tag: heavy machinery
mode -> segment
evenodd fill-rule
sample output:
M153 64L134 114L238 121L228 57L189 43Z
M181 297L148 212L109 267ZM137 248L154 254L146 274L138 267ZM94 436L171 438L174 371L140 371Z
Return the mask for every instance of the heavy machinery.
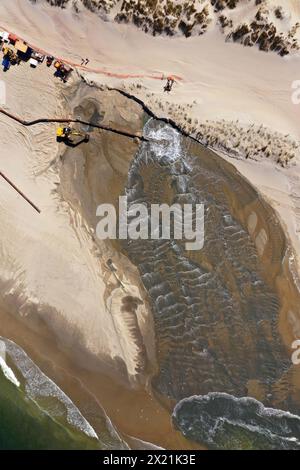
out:
M18 63L18 57L16 53L10 48L6 46L6 47L3 48L3 60L2 64L4 67L4 69L5 71L9 69L10 65L11 64L15 65L14 64Z
M52 64L54 60L54 57L52 56L47 56L46 61L47 67L51 67Z
M56 60L54 63L54 68L55 66L56 71L54 75L60 78L61 78L62 81L66 83L69 77L73 70L71 67L65 64L61 61L60 60Z
M64 142L67 144L71 144L76 145L82 142L89 142L89 135L77 130L70 127L64 127L60 126L59 128L58 126L56 133L57 141L60 142ZM76 139L76 138L77 137L81 137L83 139L81 140ZM76 137L73 139L72 137Z
M34 51L31 54L31 58L35 59L36 60L40 63L43 63L45 59L45 55L41 54L40 52Z

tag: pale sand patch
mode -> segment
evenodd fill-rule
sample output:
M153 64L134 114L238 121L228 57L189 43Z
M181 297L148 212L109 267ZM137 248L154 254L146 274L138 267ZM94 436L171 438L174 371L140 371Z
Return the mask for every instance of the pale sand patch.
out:
M255 230L257 223L257 216L255 212L253 212L249 215L248 220L248 230L251 235L252 235Z

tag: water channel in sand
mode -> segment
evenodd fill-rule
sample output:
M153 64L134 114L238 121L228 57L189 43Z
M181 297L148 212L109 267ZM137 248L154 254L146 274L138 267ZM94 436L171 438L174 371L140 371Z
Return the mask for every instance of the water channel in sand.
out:
M159 370L152 380L153 390L161 397L168 397L172 403L193 395L205 395L211 392L225 392L237 397L250 396L260 400L264 405L300 413L299 374L291 361L291 340L293 331L289 320L291 316L299 318L299 294L288 271L288 245L281 226L273 210L233 168L212 152L185 138L165 124L151 119L145 126L144 135L151 141L142 144L130 168L126 191L128 203L161 204L205 203L205 238L203 250L186 252L183 240L129 240L122 245L130 260L138 267L144 285L149 295L154 319Z

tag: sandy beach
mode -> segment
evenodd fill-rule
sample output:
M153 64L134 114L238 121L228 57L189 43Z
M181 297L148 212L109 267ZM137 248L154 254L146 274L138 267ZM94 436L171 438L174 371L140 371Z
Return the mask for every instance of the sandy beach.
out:
M282 171L276 166L275 172L282 172L282 189L288 200L288 210L280 210L281 198L272 191L273 197L281 216L288 225L295 225L290 235L297 244L296 227L297 197L284 191L285 186L294 188L298 180L297 165L300 150L292 148L299 143L299 107L292 102L292 83L299 78L299 53L282 58L273 53L265 54L255 49L241 48L238 44L224 43L224 39L215 31L202 37L191 37L188 42L183 38L169 38L153 37L143 34L134 27L103 22L89 11L85 11L85 23L80 22L80 18L71 9L61 10L54 9L43 3L33 8L21 1L2 2L0 12L9 24L2 24L30 42L55 55L80 63L80 57L88 56L90 60L89 68L101 68L110 73L137 74L175 75L182 79L174 85L174 93L162 94L163 82L157 79L130 78L120 79L78 69L87 81L126 90L140 98L160 117L170 117L189 131L194 130L193 134L197 134L199 125L208 121L208 129L213 135L214 123L219 120L224 120L229 134L233 123L237 121L241 128L254 125L267 127L271 135L279 132L277 147L287 134L292 144L282 143L283 153L295 154L288 169ZM245 141L244 145L248 151L254 143ZM266 160L269 175L274 166ZM262 190L256 179L252 177L251 182ZM22 13L22 22L17 21ZM51 43L47 42L47 37L51 37ZM239 166L235 158L232 163ZM276 150L270 147L271 154ZM60 29L63 22L65 30ZM268 181L277 180L275 176ZM292 218L293 222L287 223Z
M98 129L90 129L91 139L88 147L67 148L55 140L56 123L25 127L0 113L1 170L42 210L39 215L2 180L0 198L1 238L0 299L1 335L13 340L63 389L80 408L88 401L101 413L109 418L122 437L133 447L154 445L172 449L198 448L199 445L185 439L171 424L169 400L152 393L151 378L158 373L157 335L149 297L137 267L116 242L95 239L96 207L103 202L114 204L126 185L129 169L139 144L136 140L110 134ZM37 70L24 63L0 75L6 86L5 110L27 120L42 118L78 118L89 121L94 115L105 125L141 135L146 114L136 98L157 117L170 119L181 129L235 167L275 211L287 241L282 265L269 263L263 246L261 256L264 269L277 271L269 282L281 299L279 330L286 349L292 354L291 343L300 337L300 312L298 307L300 260L300 146L300 106L292 102L292 83L300 78L300 51L285 56L225 41L223 33L213 26L203 35L165 37L148 35L133 25L104 21L96 14L84 9L77 12L69 5L63 10L43 2L33 3L27 0L2 0L0 6L0 29L12 32L47 53L73 64L74 70L67 85L54 78L52 70L40 65ZM263 225L250 225L252 207L246 206L242 215L259 253ZM289 0L289 25L300 19L297 3ZM165 81L168 76L176 77L171 93L163 93ZM296 371L291 381L298 392L300 385L298 375ZM252 395L264 395L253 380ZM266 238L274 250L276 241L269 232ZM79 65L84 57L90 58L87 66ZM231 18L238 23L240 19L237 11ZM151 443L141 445L135 439Z

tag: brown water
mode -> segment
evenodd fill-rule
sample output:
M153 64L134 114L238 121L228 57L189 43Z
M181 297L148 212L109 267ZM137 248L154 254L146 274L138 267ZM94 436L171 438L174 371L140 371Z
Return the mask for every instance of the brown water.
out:
M150 204L159 203L205 203L205 240L203 250L186 252L183 242L176 240L137 240L124 243L124 249L133 263L138 267L145 287L150 297L155 325L159 370L152 382L155 391L176 401L195 394L206 394L210 392L226 392L236 396L254 396L265 404L295 411L299 410L299 395L296 391L295 368L291 363L288 339L291 334L287 327L280 330L281 319L290 307L299 318L299 297L287 272L283 273L283 261L287 246L283 231L272 209L262 200L254 189L232 167L214 154L188 139L182 137L166 125L152 120L146 125L145 134L152 142L143 144L131 166L126 190L129 202ZM282 277L289 286L289 307L278 288Z

